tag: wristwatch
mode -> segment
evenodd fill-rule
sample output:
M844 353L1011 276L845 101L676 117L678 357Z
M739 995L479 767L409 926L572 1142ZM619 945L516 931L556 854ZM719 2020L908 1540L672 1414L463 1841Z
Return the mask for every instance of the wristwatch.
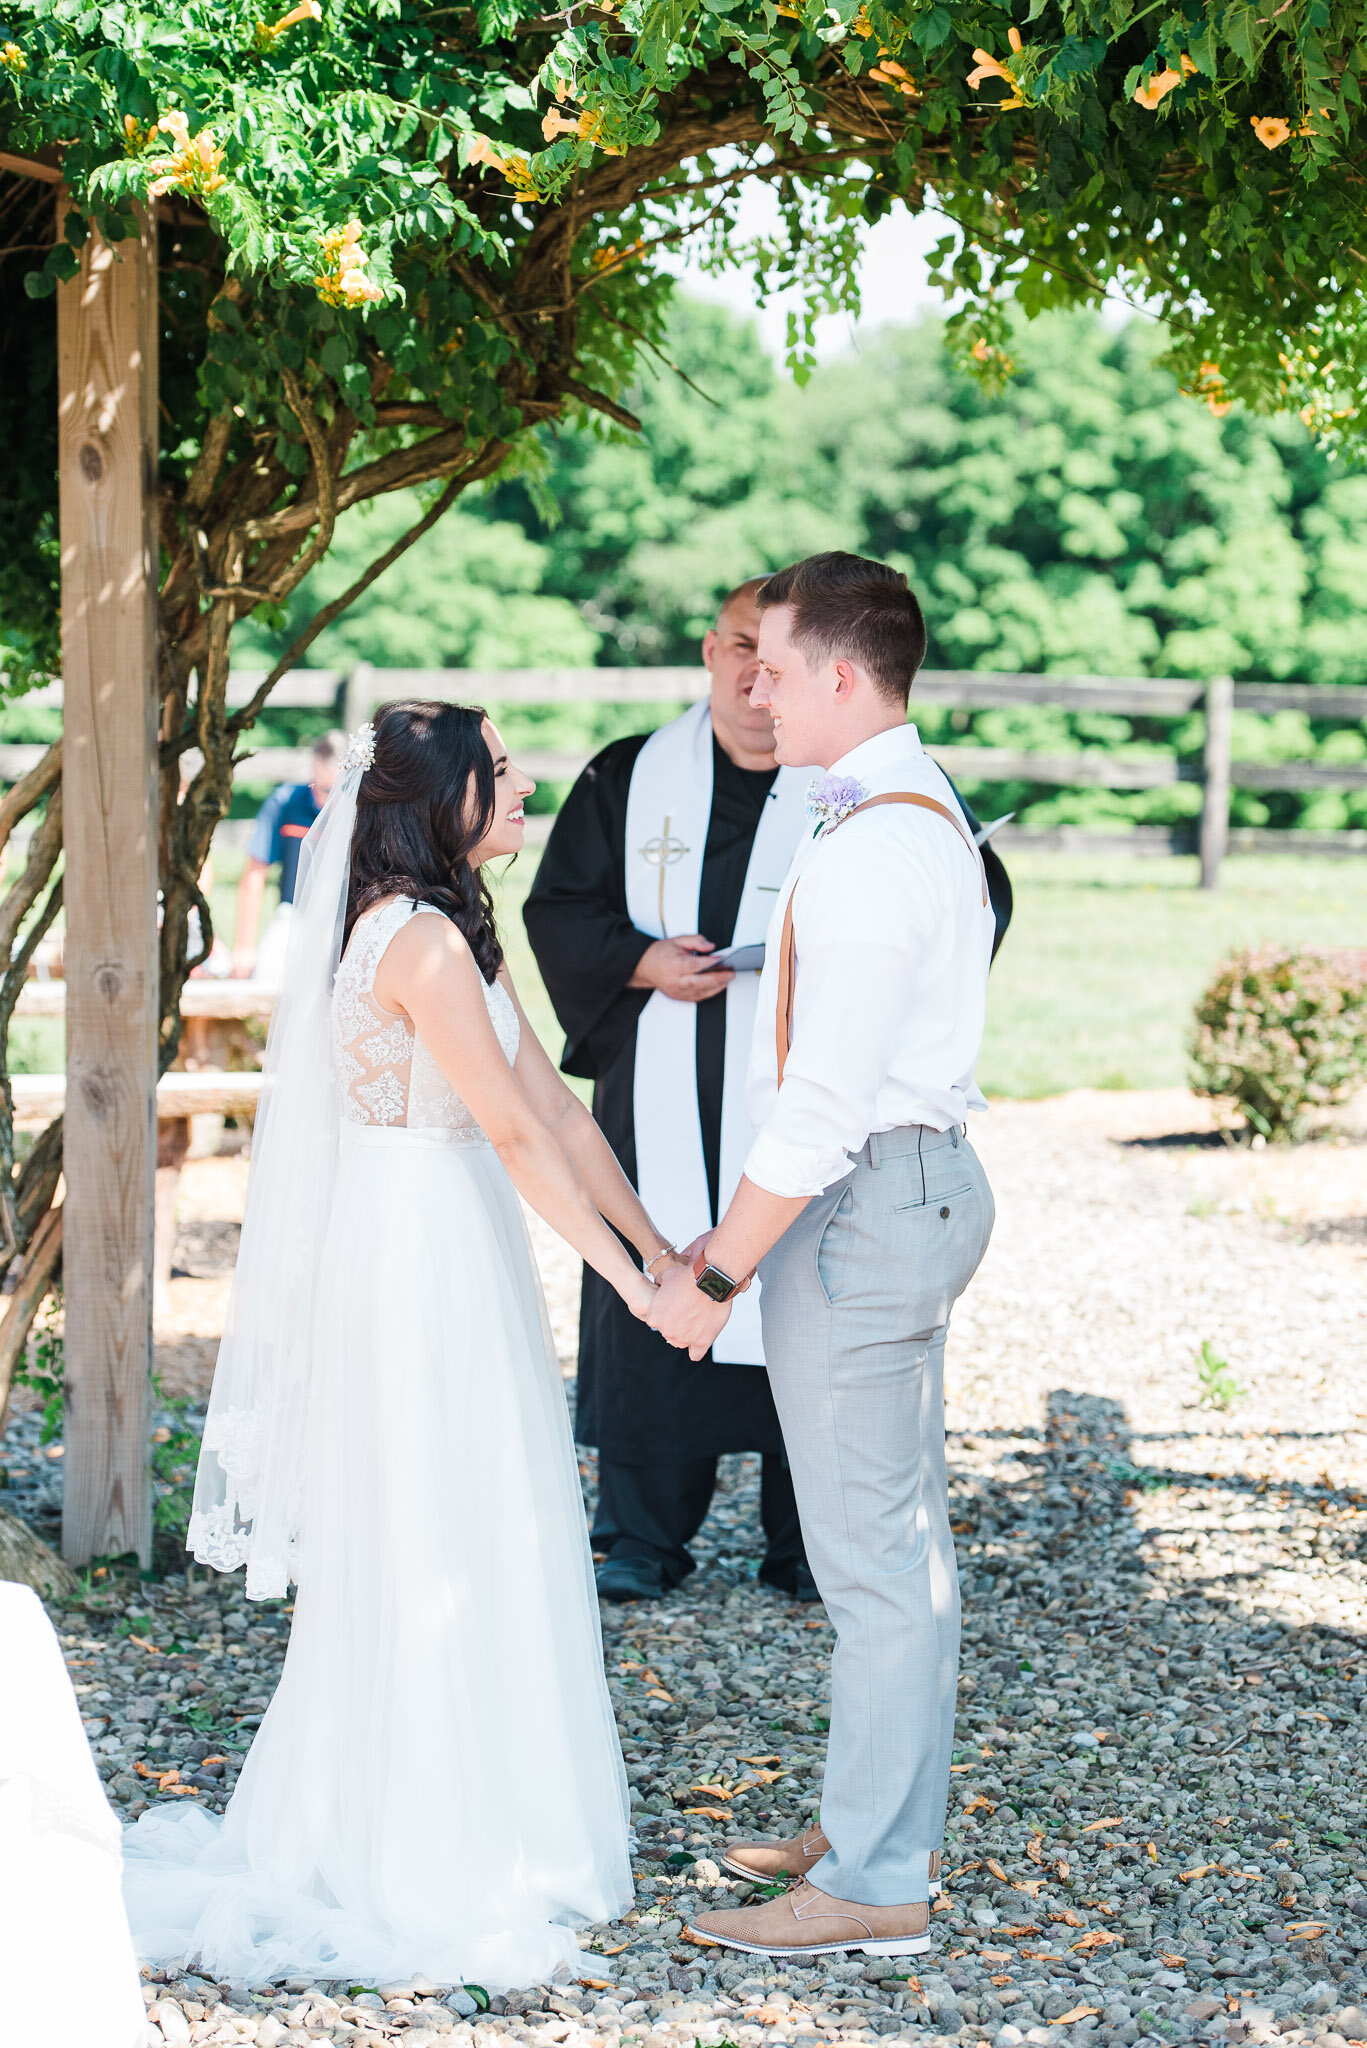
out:
M692 1271L696 1286L712 1300L720 1304L729 1302L742 1283L731 1278L715 1266L708 1263L704 1252L699 1252L692 1266Z

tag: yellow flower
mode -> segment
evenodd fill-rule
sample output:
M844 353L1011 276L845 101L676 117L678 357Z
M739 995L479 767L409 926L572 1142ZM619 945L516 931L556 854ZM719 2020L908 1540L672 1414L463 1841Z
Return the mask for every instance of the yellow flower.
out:
M984 81L990 77L998 77L1014 87L1014 79L1009 69L982 49L975 49L973 54L977 68L968 75L967 83L971 89L977 90Z
M519 198L540 203L542 196L531 174L527 158L519 154L513 154L502 165L502 174Z
M225 152L214 144L212 131L206 127L192 140L189 135L188 118L183 111L173 110L161 115L149 135L159 131L170 137L174 147L170 153L148 160L148 167L156 173L155 181L148 189L149 197L156 198L175 189L202 199L210 196L227 182L221 170Z
M997 77L1011 87L1013 97L999 104L998 110L1026 105L1021 95L1018 81L1009 66L996 59L983 49L979 48L973 51L976 69L968 75L967 85L976 92L988 78ZM1014 26L1008 30L1008 41L1013 52L1018 53L1024 48L1020 33Z
M592 267L601 274L609 272L639 258L644 252L646 244L643 238L639 238L631 244L619 247L611 245L603 246L593 251L590 260Z
M155 123L145 130L132 114L124 115L123 124L126 152L133 156L141 155L155 140L160 130Z
M285 30L304 20L320 21L322 17L321 0L297 0L297 4L274 24L258 22L255 29L253 47L259 53L269 49Z
M1153 76L1147 83L1137 87L1132 95L1134 102L1150 111L1155 110L1168 93L1184 83L1182 72L1169 67Z
M1232 402L1227 395L1219 365L1211 361L1203 361L1200 366L1195 385L1189 394L1203 401L1212 415L1218 418L1225 416L1231 408Z
M541 125L544 140L549 144L562 135L579 135L580 129L579 120L562 114L552 108L544 117Z
M467 155L467 164L486 164L500 173L514 189L518 197L540 203L542 197L531 175L527 158L517 153L501 155L487 136L477 135L472 138Z
M328 304L352 307L379 301L383 296L381 289L365 275L366 254L360 246L363 229L359 219L353 218L343 228L330 230L320 237L320 246L326 268L314 281L320 295Z
M1257 139L1269 150L1282 146L1290 139L1292 132L1290 122L1282 117L1250 117L1250 121Z
M862 4L850 25L849 33L863 40L871 38L876 33L865 8Z
M901 64L885 57L868 72L867 76L889 85L906 96L916 96L918 91L914 78Z
M1014 369L1014 362L999 348L980 336L975 341L970 352L976 361L983 364L991 362L997 364L1002 375L1010 375Z
M338 289L342 302L350 307L363 303L379 301L383 295L379 287L357 267L342 273L338 281Z
M19 45L12 41L7 41L0 48L0 66L15 73L21 73L28 69L27 60Z
M1187 78L1199 75L1199 69L1189 55L1183 53L1178 60L1178 68L1167 66L1148 81L1136 88L1132 96L1134 101L1152 112L1170 92L1185 82Z

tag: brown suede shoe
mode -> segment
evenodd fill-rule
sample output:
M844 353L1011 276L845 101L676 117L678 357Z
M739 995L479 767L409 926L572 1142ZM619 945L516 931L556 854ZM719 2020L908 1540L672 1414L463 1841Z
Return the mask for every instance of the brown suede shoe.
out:
M856 1949L871 1955L919 1954L930 1950L929 1903L876 1907L833 1899L804 1880L780 1897L758 1905L701 1915L690 1924L690 1933L711 1942L752 1953L794 1955Z
M723 1868L737 1876L770 1883L785 1879L804 1878L829 1851L830 1845L818 1823L794 1839L776 1842L741 1842L730 1845L719 1859ZM940 1896L941 1851L935 1849L929 1856L929 1897Z
M829 1850L830 1845L819 1825L815 1825L796 1838L775 1842L740 1842L728 1845L720 1859L723 1868L738 1876L768 1882L804 1877Z

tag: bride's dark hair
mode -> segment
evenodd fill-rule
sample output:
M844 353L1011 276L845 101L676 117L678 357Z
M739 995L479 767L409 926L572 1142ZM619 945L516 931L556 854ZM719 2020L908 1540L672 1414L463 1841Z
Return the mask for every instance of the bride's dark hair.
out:
M382 707L374 716L374 761L359 783L343 944L344 949L358 918L376 902L402 894L439 907L460 929L486 982L492 984L503 961L490 895L479 868L470 865L470 854L488 832L496 810L494 764L481 728L487 713L478 707L423 701L399 701Z

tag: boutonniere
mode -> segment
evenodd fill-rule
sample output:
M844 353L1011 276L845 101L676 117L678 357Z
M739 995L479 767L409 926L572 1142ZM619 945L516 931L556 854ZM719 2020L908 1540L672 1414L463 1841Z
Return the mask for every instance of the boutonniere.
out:
M815 832L820 833L834 829L866 799L869 791L855 777L828 775L812 782L807 792L806 809L814 822Z

